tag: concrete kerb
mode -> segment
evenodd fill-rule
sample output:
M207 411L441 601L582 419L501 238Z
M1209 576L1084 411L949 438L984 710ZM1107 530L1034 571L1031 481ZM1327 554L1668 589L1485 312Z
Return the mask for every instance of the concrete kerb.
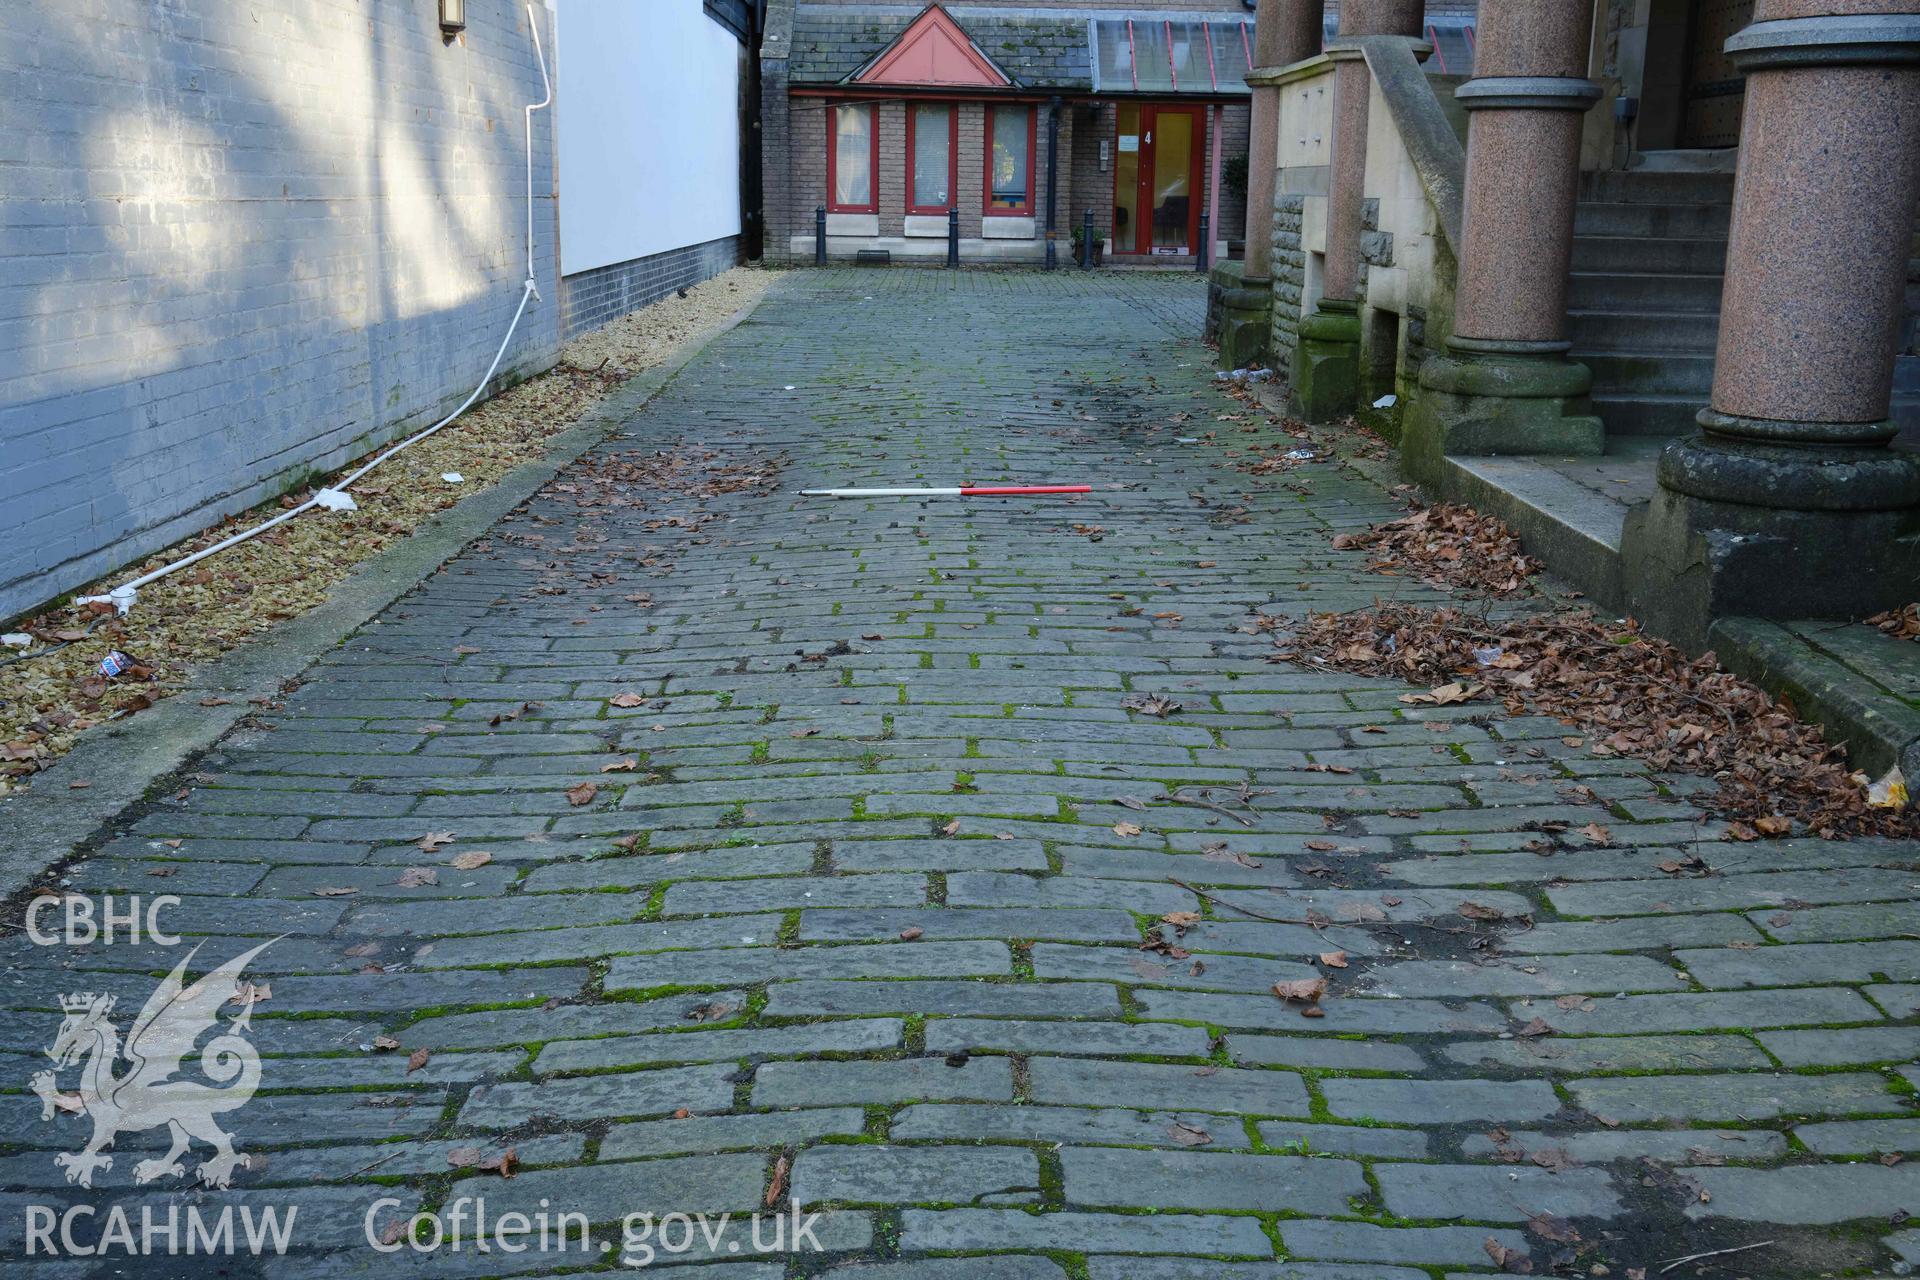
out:
M1825 727L1830 741L1846 742L1850 764L1878 776L1897 763L1909 778L1920 776L1920 712L1779 624L1759 618L1723 617L1712 622L1707 637L1723 666L1791 702L1800 715Z
M322 654L352 634L610 434L670 383L675 376L715 340L744 322L758 306L756 301L700 335L675 357L628 380L577 424L550 439L545 456L515 468L493 486L438 514L402 541L365 562L333 590L324 604L227 654L194 674L187 686L140 715L91 730L66 756L33 777L30 788L0 799L0 897L8 897L29 885L39 873L69 857L105 824L254 710L248 699L271 697ZM202 699L218 696L223 705L202 706Z

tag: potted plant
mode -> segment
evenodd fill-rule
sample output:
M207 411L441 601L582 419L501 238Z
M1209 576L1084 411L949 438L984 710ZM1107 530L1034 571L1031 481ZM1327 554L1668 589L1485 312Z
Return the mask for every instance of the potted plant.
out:
M1248 157L1238 156L1225 161L1222 167L1221 179L1224 190L1232 201L1244 201L1247 193L1248 176Z
M1081 262L1085 237L1085 230L1083 226L1075 226L1071 232L1071 239L1073 259L1076 264ZM1105 232L1095 229L1090 263L1096 267L1102 264L1104 254Z

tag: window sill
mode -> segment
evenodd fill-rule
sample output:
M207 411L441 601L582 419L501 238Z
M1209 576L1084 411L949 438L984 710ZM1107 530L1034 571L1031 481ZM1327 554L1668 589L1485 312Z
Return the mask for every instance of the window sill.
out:
M826 220L826 231L831 236L877 236L879 232L879 215L875 213L828 213Z
M986 239L1033 239L1037 232L1036 219L1032 216L990 215L982 219L982 236Z

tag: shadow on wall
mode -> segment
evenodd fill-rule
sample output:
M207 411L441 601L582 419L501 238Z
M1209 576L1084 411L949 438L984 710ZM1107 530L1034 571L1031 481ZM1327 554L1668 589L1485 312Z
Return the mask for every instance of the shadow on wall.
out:
M444 45L431 6L316 0L294 14L223 0L169 0L137 6L87 1L8 12L0 72L17 93L8 182L0 194L0 430L0 618L34 606L442 415L470 391L506 331L526 269L524 106L543 90L520 0L470 0L465 39ZM550 365L558 348L550 131L535 118L535 267L546 302L531 306L501 369L511 379Z

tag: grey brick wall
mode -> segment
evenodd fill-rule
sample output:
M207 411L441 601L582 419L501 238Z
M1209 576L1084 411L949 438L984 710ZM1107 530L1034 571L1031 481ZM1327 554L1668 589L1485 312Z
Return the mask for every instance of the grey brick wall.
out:
M1110 235L1113 203L1112 172L1099 168L1099 143L1105 138L1111 156L1114 126L1111 109L1103 111L1097 123L1093 112L1086 104L1076 103L1063 109L1063 116L1071 116L1075 124L1071 149L1063 147L1063 161L1069 165L1069 172L1062 184L1062 207L1060 217L1064 236L1081 226L1086 209L1093 209L1096 233Z
M1221 121L1222 167L1235 158L1246 159L1248 152L1251 108L1248 102L1233 102L1223 108ZM1221 225L1214 232L1216 238L1235 240L1243 238L1245 233L1246 195L1244 188L1236 193L1223 182L1219 200Z
M732 236L563 277L560 283L560 337L566 339L596 328L658 300L677 289L694 285L730 269L741 261L740 237Z
M465 37L443 45L433 4L364 0L15 0L0 11L0 99L6 103L0 154L0 564L0 618L44 602L444 413L468 393L505 333L526 267L522 107L542 89L519 0L469 0ZM544 301L531 304L502 370L515 378L551 363L560 331L551 188L551 118L535 115L535 258Z
M1273 366L1283 375L1290 373L1291 356L1296 345L1300 307L1305 281L1305 255L1302 245L1302 216L1305 196L1282 194L1276 197L1272 250L1273 293L1274 297L1271 350Z
M773 265L790 261L789 242L798 225L795 220L798 203L792 168L797 149L792 135L793 105L788 91L790 82L790 54L795 0L768 0L760 52L761 101L760 132L762 167L762 199L764 220L763 261Z
M876 127L878 138L878 207L879 230L882 237L903 235L905 219L904 203L906 198L905 155L906 105L901 101L884 101L877 104ZM821 200L827 198L822 177ZM823 154L821 162L823 176L825 162Z
M972 101L958 106L958 151L956 200L961 237L971 238L981 236L984 206L986 105ZM1044 178L1035 184L1037 197ZM1043 137L1038 145L1044 150L1045 143Z
M826 99L801 97L791 99L788 112L789 150L782 163L788 178L790 208L786 219L793 234L811 235L814 229L816 208L827 203L826 176ZM788 248L788 238L783 235L777 246L783 252ZM795 261L811 261L802 255L795 255ZM768 251L771 256L776 246L770 243ZM769 156L774 155L769 143Z

